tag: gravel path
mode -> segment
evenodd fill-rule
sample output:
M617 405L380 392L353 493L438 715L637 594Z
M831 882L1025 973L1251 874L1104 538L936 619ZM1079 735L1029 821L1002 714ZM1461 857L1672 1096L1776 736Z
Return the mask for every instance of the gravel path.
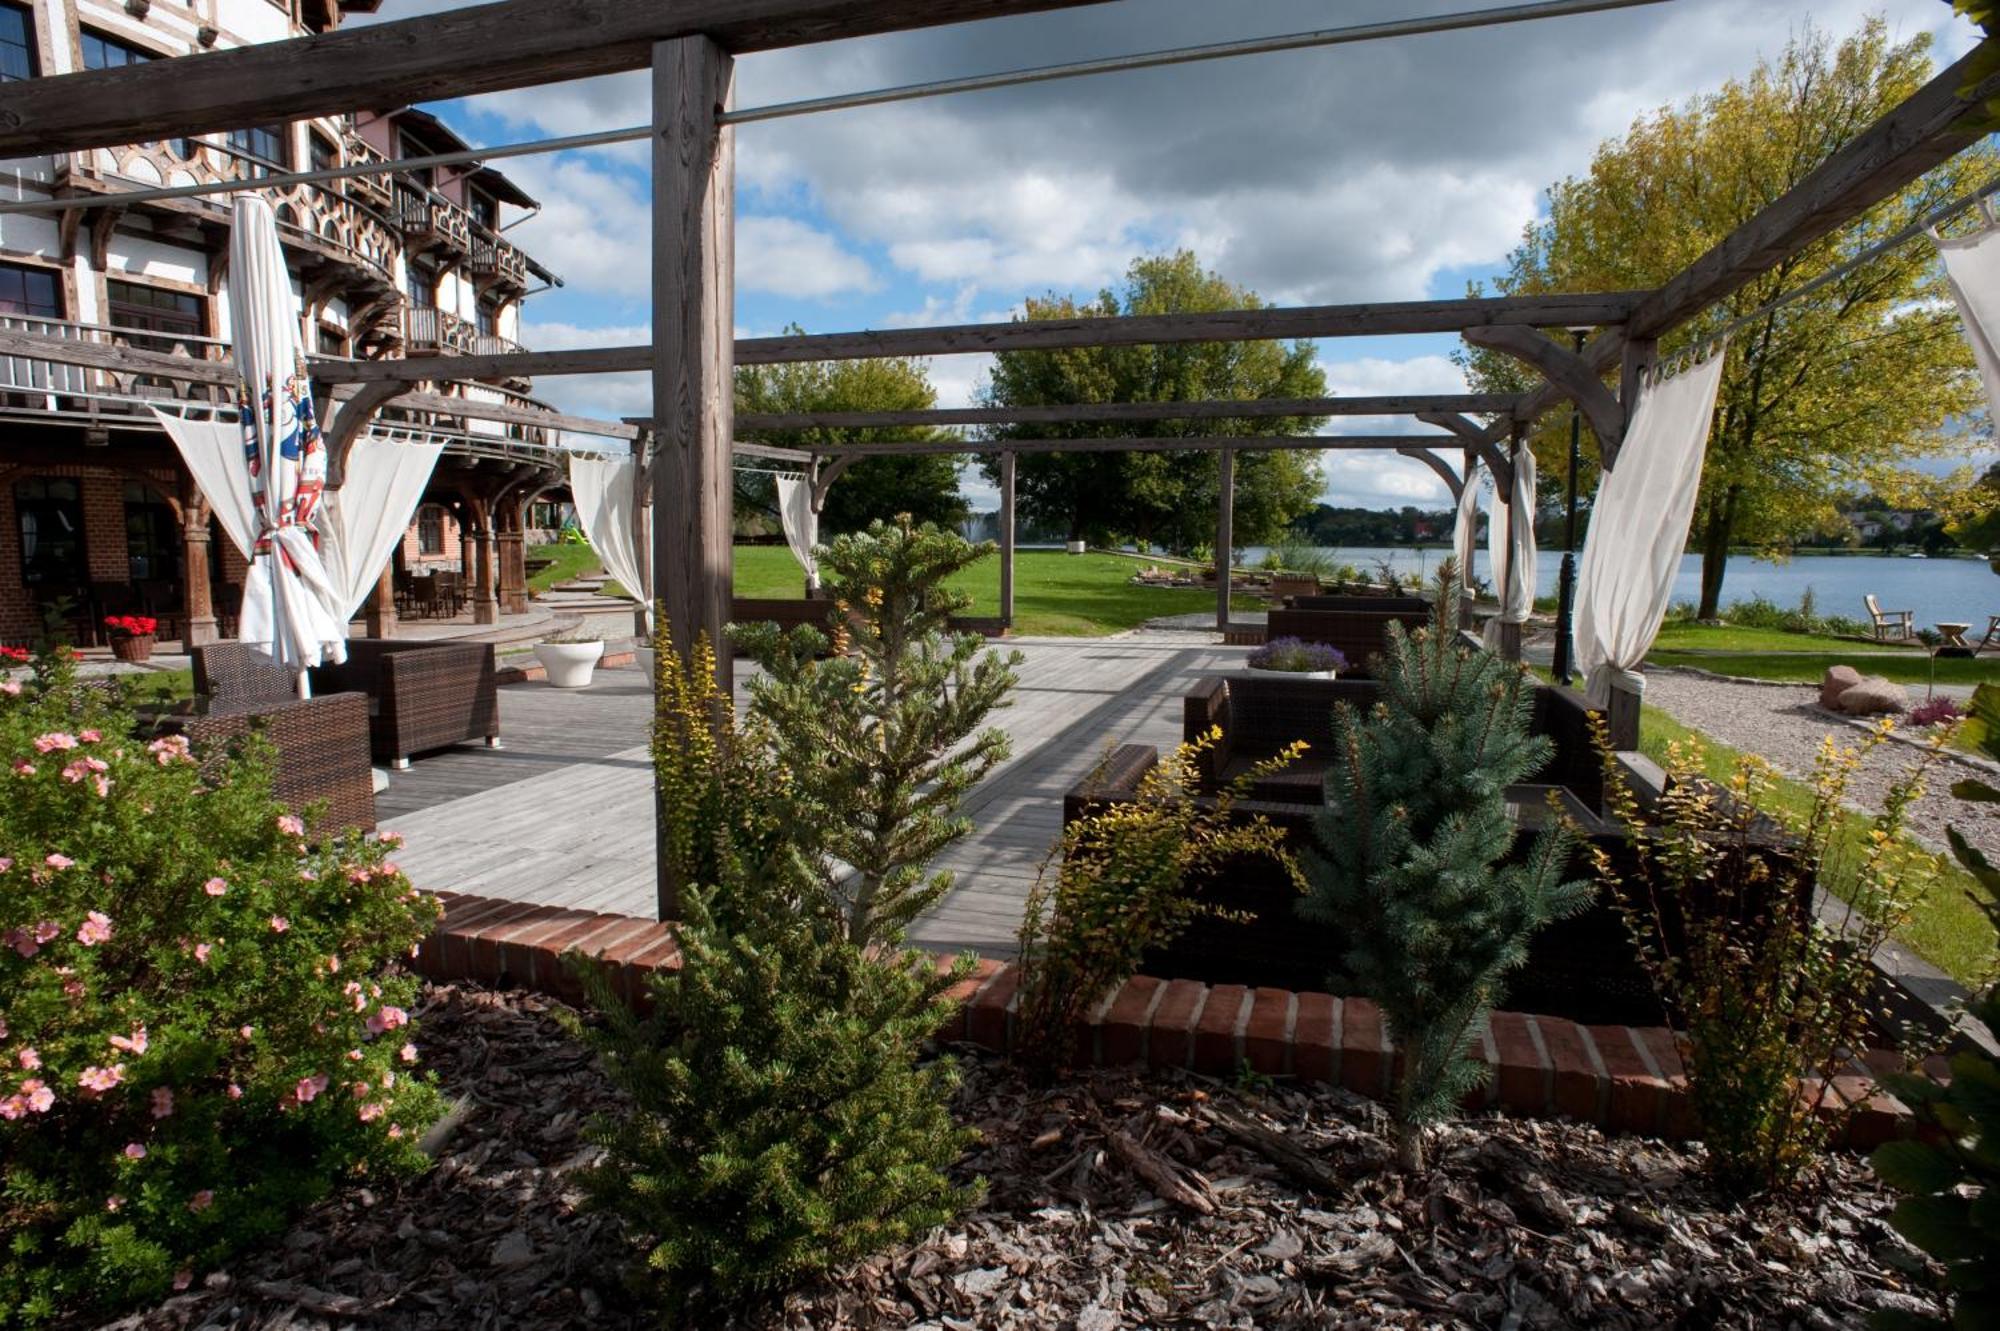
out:
M1658 670L1648 672L1645 699L1686 725L1728 746L1760 755L1786 774L1810 781L1816 756L1824 736L1834 734L1840 743L1851 744L1863 738L1861 730L1819 711L1815 686L1736 682L1700 675ZM1927 781L1927 792L1909 812L1910 831L1933 848L1944 849L1946 824L1957 826L1979 849L2000 858L2000 806L1974 804L1951 797L1950 784L1972 775L2000 784L1990 769L1946 755ZM1921 755L1917 747L1891 742L1876 748L1849 786L1849 804L1870 813L1879 812L1884 794L1893 777Z

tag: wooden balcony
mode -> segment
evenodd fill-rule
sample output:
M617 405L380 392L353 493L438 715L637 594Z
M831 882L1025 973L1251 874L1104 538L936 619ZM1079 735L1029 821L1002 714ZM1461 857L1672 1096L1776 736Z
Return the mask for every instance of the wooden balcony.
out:
M482 228L476 228L466 269L479 285L516 291L525 290L527 283L527 257L523 252L497 235Z
M386 173L345 178L342 183L347 194L386 212L393 208L394 192L390 177ZM343 144L343 160L345 165L381 165L389 160L358 135L351 133L345 136Z
M440 247L462 256L472 251L472 223L469 213L426 191L420 191L406 184L399 184L396 189L392 216L411 250L418 251Z

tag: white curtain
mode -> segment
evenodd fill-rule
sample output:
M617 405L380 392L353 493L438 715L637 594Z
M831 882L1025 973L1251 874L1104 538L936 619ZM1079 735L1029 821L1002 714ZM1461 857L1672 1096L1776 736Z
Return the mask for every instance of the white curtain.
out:
M812 508L812 484L802 476L780 475L776 479L777 496L782 524L789 548L804 569L808 588L816 591L819 586L819 572L814 551L817 541L819 514Z
M1502 509L1497 505L1489 520L1489 559L1495 570L1495 589L1502 612L1487 622L1484 633L1487 646L1498 648L1501 624L1526 624L1532 611L1537 579L1537 549L1534 529L1536 472L1532 450L1522 447L1513 458L1513 483L1502 521Z
M1710 426L1726 355L1726 347L1680 375L1642 390L1611 471L1603 477L1592 511L1579 572L1574 627L1575 650L1592 705L1604 706L1614 681L1641 692L1645 681L1638 672L1668 609L1694 509Z
M369 433L356 439L350 449L341 487L326 491L318 515L323 560L335 594L335 607L344 625L363 607L415 514L444 444L424 439Z
M275 663L297 674L303 695L309 666L345 660L346 619L335 608L336 595L318 551L316 517L327 469L325 446L314 416L301 336L301 315L269 203L249 194L235 200L228 279L235 364L245 389L243 444L249 460L252 500L258 515L257 538L246 579L239 633L242 642L267 646Z
M1453 539L1454 558L1458 566L1460 587L1469 597L1473 579L1473 562L1476 544L1481 467L1477 457L1467 454L1462 486L1456 508Z
M1962 238L1946 239L1932 234L1946 269L1948 283L1961 314L1964 335L1972 351L1987 394L1989 414L2000 420L2000 348L1996 347L1995 337L2000 335L2000 227L1990 227Z
M251 482L242 423L233 412L224 420L191 418L181 406L155 406L151 409L175 445L223 531L247 561L256 538L257 516L251 497ZM205 413L208 408L194 408Z
M570 484L579 526L611 576L650 611L653 595L650 542L638 517L636 485L636 460L630 456L613 458L573 455L569 460Z

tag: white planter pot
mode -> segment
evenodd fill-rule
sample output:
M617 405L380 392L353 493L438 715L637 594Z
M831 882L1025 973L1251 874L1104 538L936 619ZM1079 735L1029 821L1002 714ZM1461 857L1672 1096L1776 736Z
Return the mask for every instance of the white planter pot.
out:
M1259 673L1282 675L1303 679L1330 680L1337 678L1337 670L1313 671L1289 671L1251 665L1250 669Z
M1087 542L1083 541L1068 541L1066 547L1068 553L1074 555L1078 555L1086 553L1088 548Z
M537 643L534 649L536 657L545 670L549 685L561 688L579 688L590 684L596 663L603 655L604 645L601 640L581 643Z

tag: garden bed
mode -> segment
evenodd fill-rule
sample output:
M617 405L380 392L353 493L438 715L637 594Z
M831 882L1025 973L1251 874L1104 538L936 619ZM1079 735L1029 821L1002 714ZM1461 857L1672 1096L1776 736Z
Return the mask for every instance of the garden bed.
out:
M1933 1271L1882 1222L1890 1203L1859 1160L1834 1155L1813 1197L1770 1211L1721 1205L1699 1180L1700 1154L1566 1124L1482 1118L1443 1128L1435 1172L1412 1180L1391 1170L1376 1106L1337 1088L1252 1079L1237 1087L1177 1072L1105 1072L1043 1090L1026 1086L1000 1060L969 1053L956 1111L982 1134L958 1171L989 1180L985 1203L927 1238L856 1264L736 1324L765 1329L1115 1327L1694 1326L1834 1328L1857 1325L1876 1307L1928 1308ZM122 1327L639 1327L655 1319L622 1292L618 1270L633 1251L605 1220L576 1211L568 1174L591 1156L580 1125L621 1101L555 1019L557 1005L537 995L443 986L428 990L421 1016L424 1057L447 1091L472 1103L425 1177L337 1195L306 1213L283 1242L245 1256L185 1294L111 1325ZM1166 1173L1183 1201L1166 1201L1134 1173L1134 1158ZM1274 1161L1271 1134L1299 1149L1310 1184Z

